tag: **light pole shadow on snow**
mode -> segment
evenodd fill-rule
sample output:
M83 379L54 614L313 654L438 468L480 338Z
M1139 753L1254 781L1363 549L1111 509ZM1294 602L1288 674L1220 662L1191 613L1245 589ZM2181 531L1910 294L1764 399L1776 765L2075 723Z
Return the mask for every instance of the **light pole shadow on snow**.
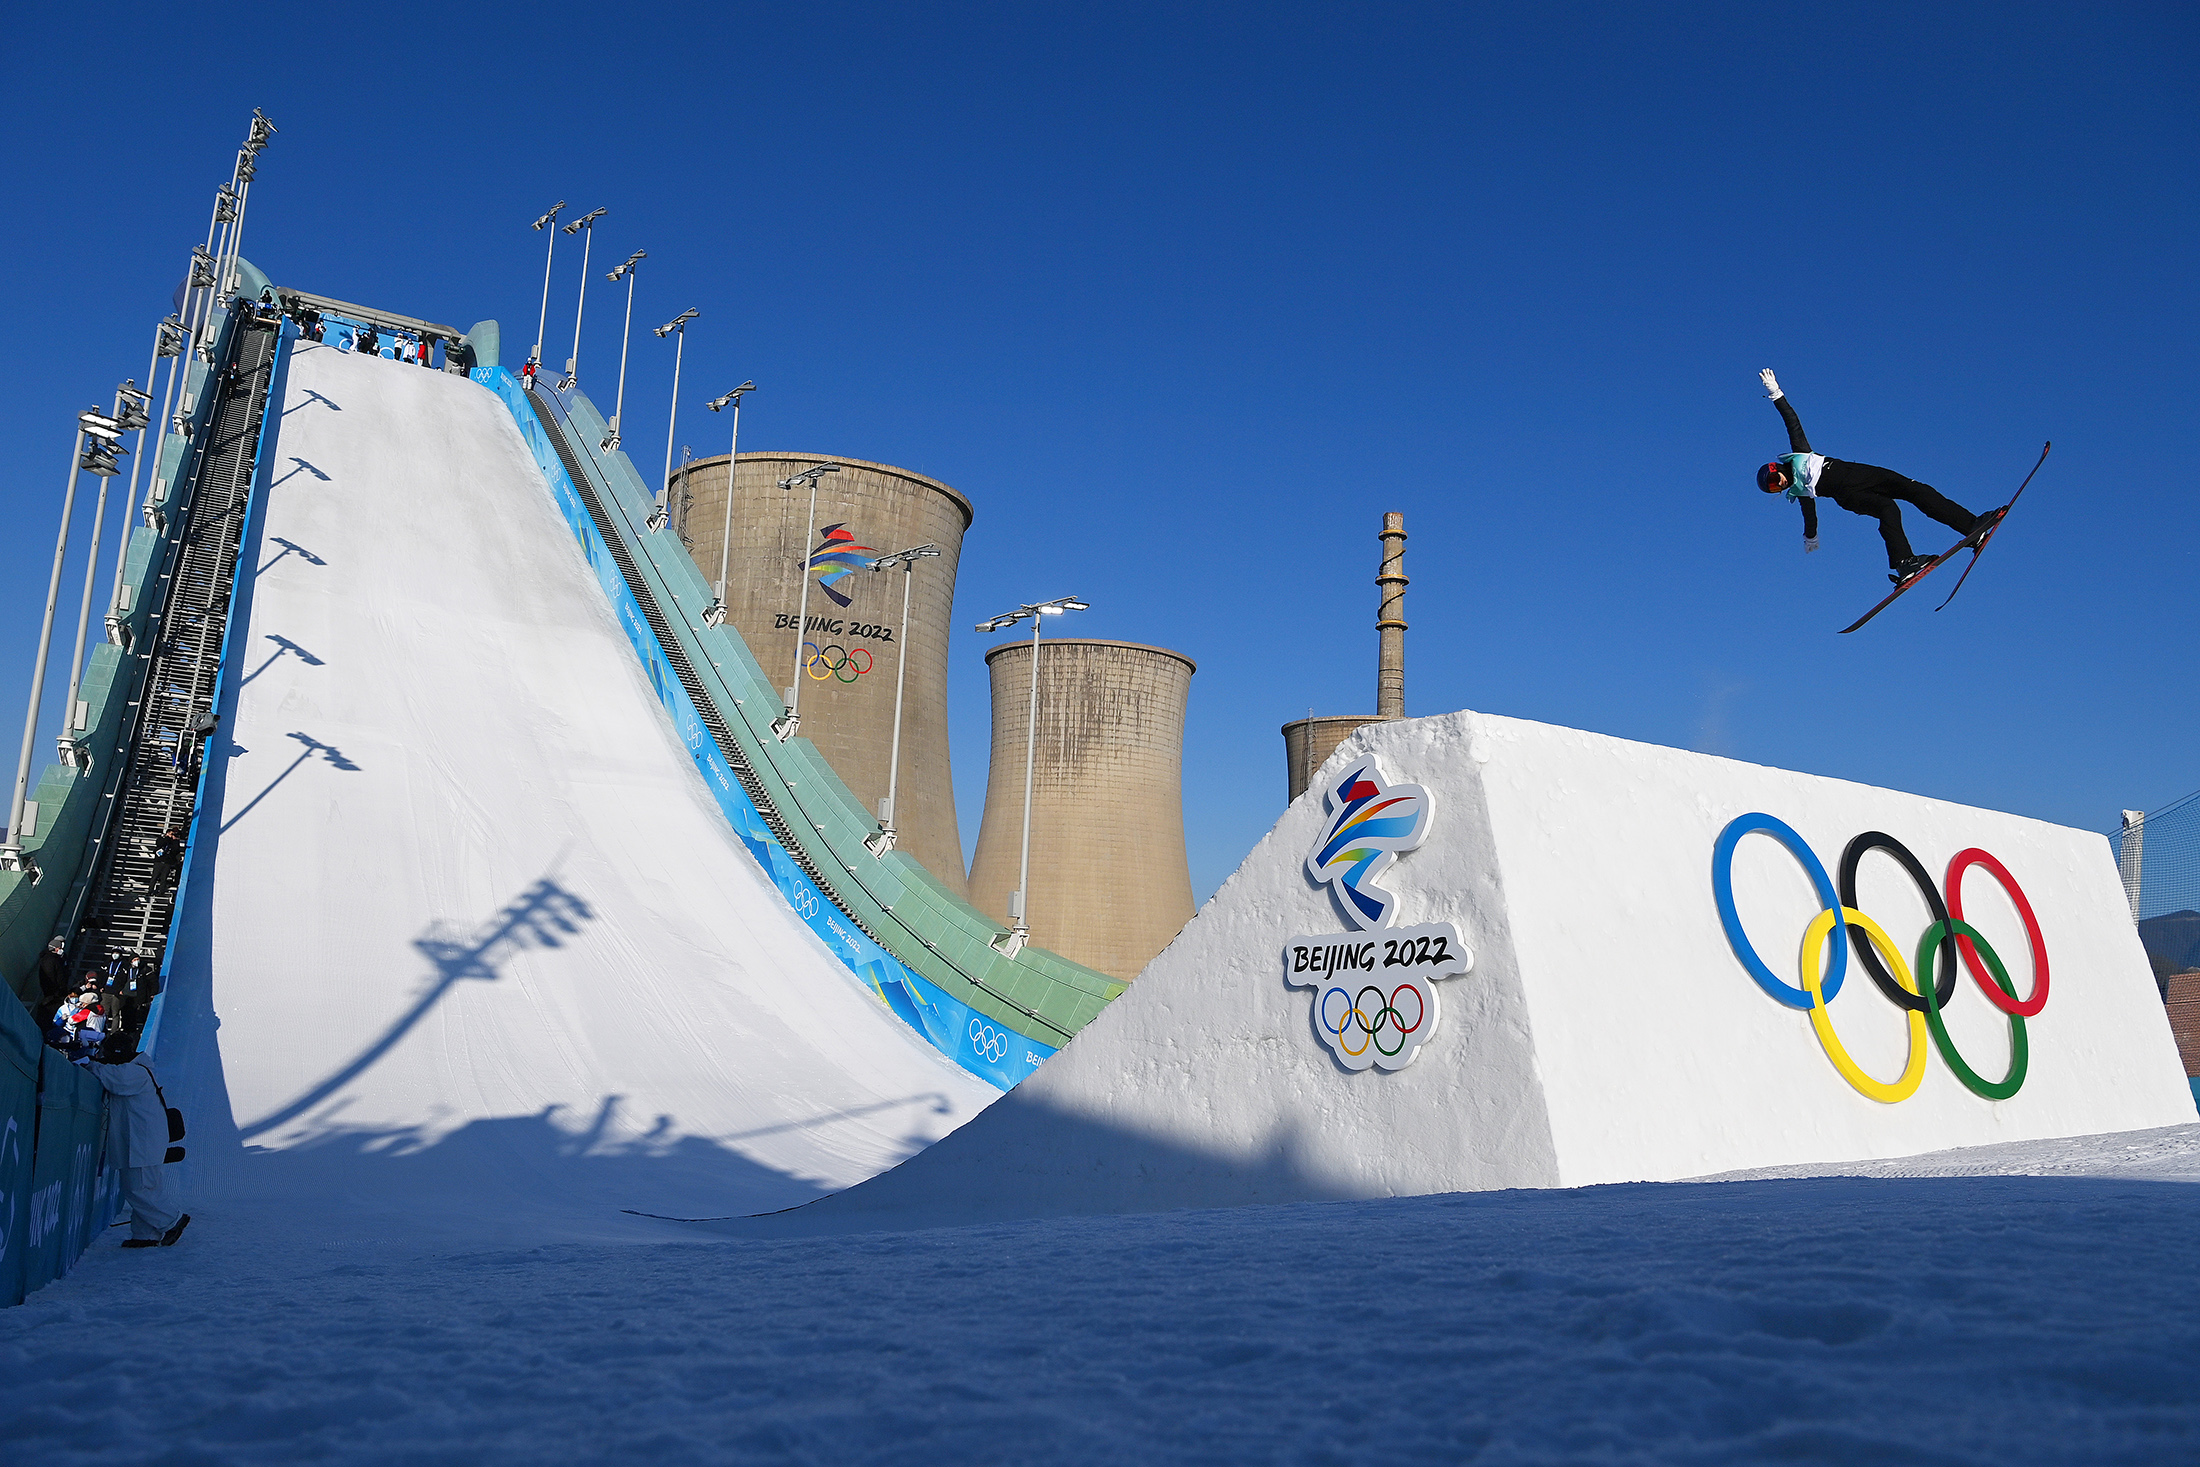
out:
M359 772L362 767L348 758L335 746L322 743L305 733L293 731L286 736L305 746L293 762L241 809L221 825L218 833L225 834L263 801L294 772L317 753L325 756L326 762L345 772Z
M239 686L247 685L287 654L294 655L306 665L317 667L326 665L323 660L289 639L278 634L266 634L265 639L277 644L277 650L264 662L240 681Z
M271 489L278 487L300 473L307 473L317 480L324 483L333 482L332 477L301 457L292 454L289 461L296 466L275 479L267 486Z
M275 565L293 553L315 567L326 567L327 562L316 554L286 539L270 536L269 541L285 548L253 572L255 578L263 575Z
M334 411L343 412L341 406L314 389L302 389L303 400L283 411L282 416L286 417L291 413L312 405L318 404Z
M487 921L468 931L446 922L435 923L412 945L434 964L435 974L411 1007L353 1060L278 1111L240 1127L240 1137L248 1140L307 1113L387 1055L460 981L496 981L500 976L498 961L512 953L532 948L558 948L597 915L585 900L546 877L534 884Z

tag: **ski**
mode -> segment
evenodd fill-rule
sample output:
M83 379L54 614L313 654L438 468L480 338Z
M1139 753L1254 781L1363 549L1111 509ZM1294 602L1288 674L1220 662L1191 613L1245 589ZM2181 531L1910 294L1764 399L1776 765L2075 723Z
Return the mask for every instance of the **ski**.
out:
M1840 634L1846 635L1861 628L1933 571L1965 549L1973 550L1973 558L1950 595L1935 611L1945 606L1960 589L1986 544L1999 529L2007 514L2036 474L2052 446L2050 441L2043 448L2040 458L1996 520L1974 545L1968 537L1932 560L1901 582L1883 599L1850 625L1841 629Z
M1961 543L1933 559L1897 585L1885 598L1867 611L1864 615L1848 626L1841 629L1843 635L1854 632L1870 621L1922 579L1965 547Z
M2043 445L2042 454L2016 493L2004 508L2001 515L1973 549L1973 558L1946 599L1933 609L1937 612L1951 602L1962 587L1987 545L2006 519L2006 515L2027 487L2050 452L2052 445L2050 440Z

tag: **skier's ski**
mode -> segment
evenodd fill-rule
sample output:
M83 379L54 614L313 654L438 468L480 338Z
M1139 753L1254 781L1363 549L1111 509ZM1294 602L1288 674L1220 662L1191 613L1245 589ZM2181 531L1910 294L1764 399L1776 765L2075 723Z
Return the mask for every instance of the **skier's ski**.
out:
M1927 575L1965 548L1964 544L1960 543L1948 551L1934 558L1898 584L1883 600L1876 604L1854 623L1841 629L1841 635L1851 633L1862 627Z
M2043 445L2042 454L2033 469L2017 492L2003 509L2002 514L1973 547L1973 560L1966 568L1948 597L1940 605L1935 607L1936 612L1952 601L1975 566L1978 558L2006 518L2007 513L2024 491L2040 466L2044 464L2045 459L2051 449L2051 440Z
M2052 446L2051 441L2044 446L2040 458L2007 505L2003 506L2001 515L1975 545L1967 538L1933 559L1897 585L1894 590L1851 625L1841 629L1843 635L1854 632L1866 624L1931 572L1965 549L1972 549L1974 558L1948 599L1952 600L1976 562L1977 556L1999 528L2007 513L2036 474Z

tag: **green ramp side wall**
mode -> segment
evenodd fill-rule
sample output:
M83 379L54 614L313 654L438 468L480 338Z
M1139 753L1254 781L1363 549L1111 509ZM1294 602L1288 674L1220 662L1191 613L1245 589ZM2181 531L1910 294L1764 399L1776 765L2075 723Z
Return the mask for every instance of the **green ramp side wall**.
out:
M0 973L26 1005L37 998L36 959L49 938L81 909L87 872L85 858L121 764L120 741L146 660L107 640L89 655L78 699L89 704L88 726L73 737L91 759L88 773L60 763L45 766L29 797L39 806L34 833L21 843L39 870L36 882L23 872L0 872ZM189 478L190 460L205 439L213 394L206 390L213 369L195 356L188 361L178 409L192 425L189 437L168 430L147 444L152 458L139 480L146 501L166 522L159 534L145 518L125 529L124 572L131 646L143 648L149 616L161 599L161 578L167 575L175 547L175 515L167 512L169 495ZM233 325L226 310L216 307L208 324L214 362L227 362ZM109 514L126 514L127 475L110 483ZM56 641L74 635L56 619ZM82 572L74 568L63 578L65 587ZM111 570L98 577L102 591Z
M911 972L974 1018L946 1040L867 973L866 982L892 1008L962 1065L1004 1087L1069 1040L1127 985L1032 945L1009 960L991 945L1002 929L900 851L876 858L863 843L877 824L808 738L781 743L769 728L784 710L779 693L733 625L704 626L700 615L713 598L702 572L676 538L646 530L655 497L624 452L600 450L606 423L591 401L576 389L557 393L541 378L531 397L507 368L478 368L473 375L507 404L554 492L577 471L601 509L595 526L611 541L604 553L624 562L660 615L654 633L623 607L616 608L670 708L678 703L643 639L675 639L709 706L695 711L724 727L750 778L743 780L775 839L807 872L830 906ZM716 777L692 730L687 738L709 782ZM616 603L610 567L598 566L599 577ZM804 918L798 887L780 880ZM555 423L560 441L553 443L545 426Z

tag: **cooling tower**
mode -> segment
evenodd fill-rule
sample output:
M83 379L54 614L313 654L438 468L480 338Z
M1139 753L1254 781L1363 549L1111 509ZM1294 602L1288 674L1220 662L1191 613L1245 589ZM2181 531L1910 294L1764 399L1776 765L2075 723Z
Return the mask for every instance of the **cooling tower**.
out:
M1174 651L1127 642L1048 638L1040 643L1037 729L1032 779L1030 885L1025 908L1032 942L1111 976L1129 981L1174 937L1194 911L1184 840L1181 785L1183 730L1193 661ZM1007 923L1008 900L1019 879L1032 670L1032 643L1026 639L988 652L993 707L991 760L983 819L970 879L970 899L979 909Z
M833 455L743 451L735 478L726 592L728 617L776 685L784 688L796 677L796 621L804 574L809 580L803 650L800 735L812 739L854 793L874 812L888 789L898 659L906 646L908 659L895 816L899 845L956 893L966 888L949 759L947 679L950 613L961 541L974 516L969 501L948 486L906 469ZM725 456L694 460L673 478L675 520L706 580L716 581L728 501ZM804 545L809 516L809 488L781 489L778 482L827 462L840 468L818 480L814 537ZM866 561L930 542L942 555L917 562L914 571L869 571ZM902 622L903 575L911 576L908 624Z
M1360 716L1316 716L1284 724L1281 729L1286 744L1287 776L1290 800L1294 800L1305 791L1312 778L1339 744L1355 730L1366 725L1389 720L1373 715Z

